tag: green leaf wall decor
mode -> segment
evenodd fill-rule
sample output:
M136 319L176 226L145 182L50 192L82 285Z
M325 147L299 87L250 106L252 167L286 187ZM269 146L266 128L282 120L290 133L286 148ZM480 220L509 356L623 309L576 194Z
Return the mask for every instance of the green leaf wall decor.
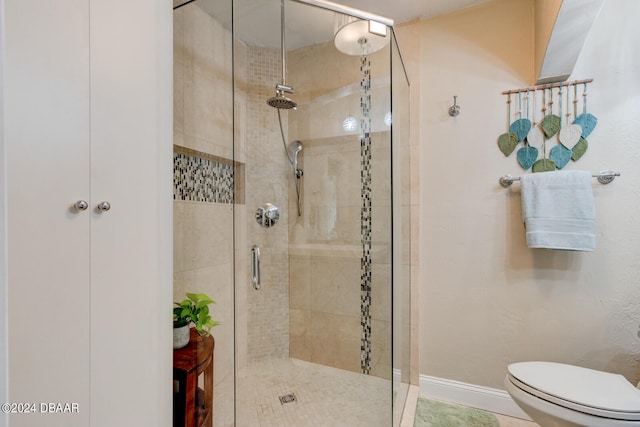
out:
M587 151L588 147L588 141L584 138L580 138L579 142L573 147L572 152L572 160L575 161L579 160L584 154Z
M541 125L546 137L549 138L553 136L560 130L561 124L561 118L556 115L548 115L544 117Z
M557 168L555 164L552 160L548 159L540 159L533 164L532 168L533 172L538 172L553 171Z
M587 111L587 84L594 79L585 79L534 86L526 88L504 91L503 95L508 95L506 125L508 130L497 138L497 145L506 158L517 149L516 160L523 169L535 172L553 171L565 167L571 160L576 161L583 157L588 149L587 137L591 134L597 125L598 119ZM578 114L578 85L584 85L582 96L582 113ZM517 94L516 111L512 114L512 94ZM573 92L573 102L570 101ZM573 123L569 122L574 117Z
M498 141L498 146L505 156L509 156L513 152L516 147L518 143L518 138L516 134L509 132L503 134L499 136Z

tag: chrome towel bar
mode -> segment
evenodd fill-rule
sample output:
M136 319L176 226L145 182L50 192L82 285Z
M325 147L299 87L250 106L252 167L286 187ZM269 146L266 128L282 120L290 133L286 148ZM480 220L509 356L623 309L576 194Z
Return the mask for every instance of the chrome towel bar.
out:
M598 182L602 184L608 184L614 180L616 176L617 177L622 175L618 172L606 170L599 173L593 173L592 176L597 178ZM520 181L521 177L514 177L508 174L499 178L499 182L502 187L507 188L511 186L514 181Z

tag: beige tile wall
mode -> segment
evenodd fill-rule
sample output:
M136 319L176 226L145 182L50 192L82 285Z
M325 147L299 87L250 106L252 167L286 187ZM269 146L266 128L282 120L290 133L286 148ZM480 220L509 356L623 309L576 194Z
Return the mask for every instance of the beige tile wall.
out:
M246 343L241 336L239 342L242 346L238 352L246 354L246 363L250 363L275 358L289 357L289 318L288 301L289 297L288 274L289 269L288 250L288 182L290 170L282 144L276 110L266 104L267 99L275 95L275 86L280 80L281 67L280 54L277 50L237 44L239 54L246 58L244 66L236 69L238 101L236 105L236 114L240 119L236 126L243 126L239 151L246 161L246 205L237 207L244 210L242 222L237 218L236 228L242 237L237 239L237 262L244 270L243 275L239 274L236 284L237 300L243 304L238 306L238 319L247 322L240 326L246 331ZM254 214L257 208L268 202L280 208L280 221L272 228L263 228L256 222ZM256 244L261 250L261 290L254 290L250 279L250 249ZM288 111L282 111L283 125L286 129Z
M332 43L324 43L289 53L289 79L295 90L299 108L289 119L290 138L302 140L301 166L304 171L302 202L303 215L297 218L294 188L290 187L289 199L290 225L290 353L293 357L360 373L361 309L360 305L361 261L362 250L360 224L361 200L360 163L360 143L358 132L346 133L341 123L349 115L360 117L360 59L337 52ZM390 107L388 72L388 57L375 54L372 60L372 139L373 255L372 278L372 374L386 378L391 375L391 259L390 134L383 120ZM386 68L380 63L386 60Z
M227 159L233 159L232 83L231 34L216 21L194 4L177 9L174 13L174 144ZM174 201L174 301L181 301L187 292L206 293L218 303L212 307L212 316L222 324L214 328L212 334L215 340L215 385L214 396L233 395L233 382L228 380L233 374L234 361L233 274L233 209L232 204ZM214 413L215 425L233 425L233 404L220 405L217 399Z

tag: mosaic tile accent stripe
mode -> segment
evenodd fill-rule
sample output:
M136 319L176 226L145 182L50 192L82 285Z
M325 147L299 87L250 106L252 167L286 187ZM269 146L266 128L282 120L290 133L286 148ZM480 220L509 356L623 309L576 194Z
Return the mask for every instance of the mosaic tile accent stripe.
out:
M370 55L364 50L361 59L361 97L360 101L361 111L361 133L360 137L361 155L361 230L362 246L361 269L361 371L365 374L370 374L371 368L371 291L372 275L371 242L372 220L371 197L372 189L371 156L372 150L370 133L371 123L371 94Z
M174 150L174 178L173 183L174 189L173 200L214 203L225 203L230 204L234 202L234 170L233 163L225 159L221 159L191 150L189 154L185 150Z

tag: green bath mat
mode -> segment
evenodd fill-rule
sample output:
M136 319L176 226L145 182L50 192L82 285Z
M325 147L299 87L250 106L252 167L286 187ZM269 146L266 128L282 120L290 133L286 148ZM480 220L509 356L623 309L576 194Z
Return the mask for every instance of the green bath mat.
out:
M457 406L435 401L419 398L417 404L414 427L499 427L499 423L497 419L493 414L479 410L466 407Z

